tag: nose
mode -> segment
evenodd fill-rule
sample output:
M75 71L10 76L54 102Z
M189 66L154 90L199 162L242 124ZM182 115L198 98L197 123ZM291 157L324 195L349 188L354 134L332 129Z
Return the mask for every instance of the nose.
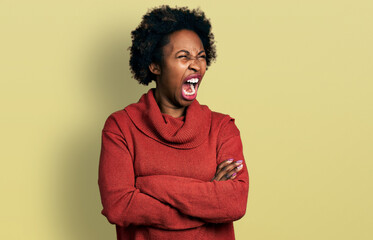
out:
M201 71L200 70L201 68L200 63L197 58L193 58L193 60L192 58L189 65L189 69L194 71L195 72Z

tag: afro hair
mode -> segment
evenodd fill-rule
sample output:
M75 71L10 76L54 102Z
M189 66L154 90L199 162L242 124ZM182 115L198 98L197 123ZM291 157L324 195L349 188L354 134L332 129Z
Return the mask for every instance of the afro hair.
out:
M162 59L162 48L169 43L169 35L176 31L185 29L194 31L200 38L205 50L207 66L210 66L211 62L215 60L216 56L216 49L214 43L214 36L211 30L211 25L209 19L206 18L204 13L199 9L190 10L186 7L172 8L167 5L164 5L150 10L143 16L142 21L136 29L131 32L132 38L132 45L130 48L130 69L135 79L139 81L140 84L148 85L151 81L155 80L155 75L149 70L149 66L152 62L157 63L161 63Z

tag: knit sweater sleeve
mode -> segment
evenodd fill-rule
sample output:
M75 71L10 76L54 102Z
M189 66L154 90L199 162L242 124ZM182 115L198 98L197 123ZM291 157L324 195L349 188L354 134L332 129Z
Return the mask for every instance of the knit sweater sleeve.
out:
M200 218L208 222L217 223L229 222L240 219L245 213L248 193L248 174L245 161L242 169L234 180L206 182L195 179L183 177L167 175L157 175L141 177L137 178L136 185L141 191L155 198L176 208L183 213L187 215ZM217 164L232 157L235 160L244 160L241 141L239 132L232 119L224 127L219 134L217 149Z
M99 168L99 180L98 180L103 208L102 213L112 223L124 227L131 225L142 225L155 227L163 229L177 230L198 227L204 224L203 221L186 215L174 208L154 198L140 192L135 186L135 178L132 158L127 146L126 140L116 125L115 121L110 117L106 123L102 135L102 145Z

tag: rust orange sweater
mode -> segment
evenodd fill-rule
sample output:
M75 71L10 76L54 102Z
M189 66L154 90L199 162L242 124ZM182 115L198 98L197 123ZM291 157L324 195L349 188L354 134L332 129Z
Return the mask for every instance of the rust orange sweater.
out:
M222 181L210 181L214 175L218 164L227 159L244 160L239 132L232 118L226 115L210 111L208 107L201 105L195 100L187 109L185 117L175 118L161 113L153 94L153 90L149 90L138 102L110 115L105 124L102 134L102 145L99 169L99 185L103 207L102 213L108 218L109 222L116 224L117 235L119 240L132 239L171 239L194 240L201 239L229 240L234 238L233 221L238 219L245 215L248 191L248 174L245 162L243 168L234 180Z

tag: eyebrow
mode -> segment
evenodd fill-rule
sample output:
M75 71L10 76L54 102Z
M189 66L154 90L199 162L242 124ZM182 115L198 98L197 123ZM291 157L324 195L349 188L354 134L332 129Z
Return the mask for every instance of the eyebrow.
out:
M190 54L190 52L186 50L179 50L179 51L175 53L178 54L178 53L183 52L187 54ZM205 52L206 51L202 50L196 55L199 55Z

